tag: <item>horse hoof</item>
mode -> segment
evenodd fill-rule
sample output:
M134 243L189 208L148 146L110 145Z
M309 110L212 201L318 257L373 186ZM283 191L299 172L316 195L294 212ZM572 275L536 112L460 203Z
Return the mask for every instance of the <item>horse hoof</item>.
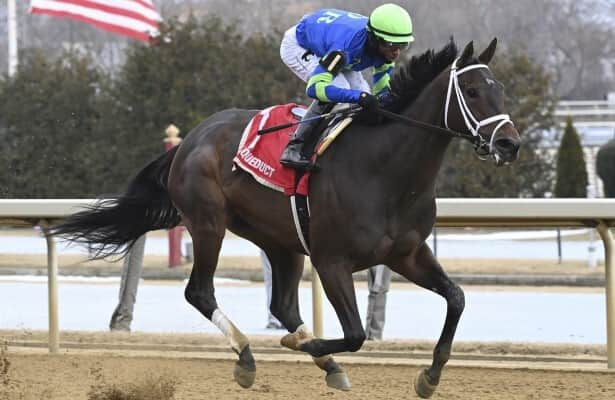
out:
M252 386L255 380L256 372L255 370L251 370L244 368L236 363L234 370L234 379L240 386L244 388L248 388Z
M327 386L338 390L347 391L351 390L351 385L349 380L345 372L333 372L326 375L326 380Z
M428 376L426 374L424 369L419 372L415 378L414 383L414 388L416 393L419 397L427 399L431 397L436 390L437 386L429 382Z

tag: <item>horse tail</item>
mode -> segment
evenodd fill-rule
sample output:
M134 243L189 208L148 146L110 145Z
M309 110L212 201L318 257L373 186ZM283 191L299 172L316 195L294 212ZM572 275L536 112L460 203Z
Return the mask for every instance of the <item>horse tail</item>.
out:
M73 214L60 224L51 227L51 233L72 242L86 245L91 253L91 258L98 259L113 256L125 256L135 243L137 239L149 231L161 229L169 229L178 225L181 219L177 210L171 202L168 192L167 184L171 163L177 151L178 145L149 163L133 178L124 194L119 196L101 199L84 211Z

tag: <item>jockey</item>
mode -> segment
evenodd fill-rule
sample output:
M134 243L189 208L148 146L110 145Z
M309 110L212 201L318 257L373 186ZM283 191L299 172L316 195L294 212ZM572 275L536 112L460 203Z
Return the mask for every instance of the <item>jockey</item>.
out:
M414 41L411 17L406 10L396 4L385 4L374 9L369 18L355 13L334 9L322 9L303 17L299 23L285 32L281 45L280 54L283 61L297 76L307 83L306 94L314 100L307 110L304 119L317 116L330 111L336 103L357 103L367 110L377 108L389 93L389 82L394 66L394 62L399 56L401 51L407 48ZM285 166L301 169L306 169L312 166L309 158L302 154L303 143L312 141L313 128L318 124L317 120L300 124L282 155L280 161ZM361 71L373 66L373 87L372 91L362 75Z

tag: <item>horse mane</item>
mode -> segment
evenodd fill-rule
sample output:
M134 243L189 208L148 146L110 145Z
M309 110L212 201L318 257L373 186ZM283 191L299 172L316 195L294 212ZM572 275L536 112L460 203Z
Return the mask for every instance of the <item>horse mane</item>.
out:
M440 50L436 52L432 49L427 51L420 55L411 57L396 70L392 77L390 84L393 99L391 103L387 108L391 111L398 112L413 103L423 89L445 69L449 65L454 61L458 53L458 49L452 37L448 43Z

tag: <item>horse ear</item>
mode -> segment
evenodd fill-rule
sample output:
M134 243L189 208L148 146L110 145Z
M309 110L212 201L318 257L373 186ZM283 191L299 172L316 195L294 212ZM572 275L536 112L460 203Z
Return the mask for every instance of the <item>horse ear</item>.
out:
M480 62L484 64L488 64L490 62L494 55L496 49L497 43L497 38L494 38L486 49L482 52L478 58Z
M459 57L461 65L464 65L470 62L474 51L473 46L473 41L470 41L466 46L463 51L460 57Z

